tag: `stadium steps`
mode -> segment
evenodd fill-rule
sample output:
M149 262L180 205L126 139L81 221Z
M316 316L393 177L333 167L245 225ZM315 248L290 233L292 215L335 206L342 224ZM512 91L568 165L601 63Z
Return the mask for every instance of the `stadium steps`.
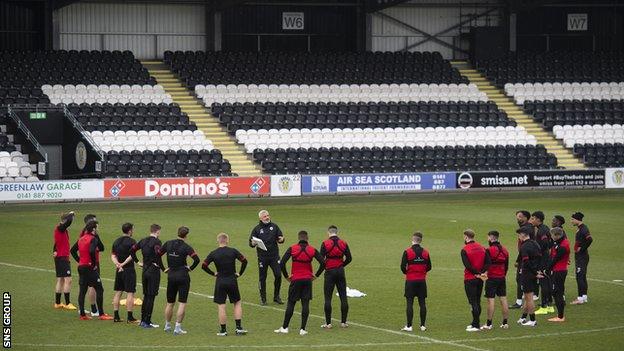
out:
M161 61L143 61L142 64L147 68L150 73L172 98L189 117L189 119L197 125L198 129L204 132L207 138L213 142L214 147L222 152L223 157L229 161L232 168L232 172L242 176L256 176L263 175L260 167L254 163L243 147L237 144L235 138L229 135L226 130L222 127L216 118L209 113L201 101L190 91L181 82Z
M516 121L518 125L523 126L527 132L535 136L539 144L543 144L546 148L548 152L552 153L556 156L559 167L563 167L567 169L583 169L587 167L574 155L570 149L566 148L560 140L556 139L552 133L543 129L541 125L537 123L528 115L509 97L500 89L495 86L490 82L478 71L472 68L463 68L467 66L461 61L453 61L452 65L458 68L461 74L466 77L479 88L479 90L485 92L490 100L494 101L500 109L506 112L508 116Z

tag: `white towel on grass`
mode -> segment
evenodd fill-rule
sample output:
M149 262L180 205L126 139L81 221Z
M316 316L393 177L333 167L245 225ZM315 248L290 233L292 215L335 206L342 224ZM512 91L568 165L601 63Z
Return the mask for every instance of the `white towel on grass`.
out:
M365 297L366 295L366 294L356 289L352 289L348 287L347 286L346 291L348 297L356 298ZM337 292L335 296L339 296Z

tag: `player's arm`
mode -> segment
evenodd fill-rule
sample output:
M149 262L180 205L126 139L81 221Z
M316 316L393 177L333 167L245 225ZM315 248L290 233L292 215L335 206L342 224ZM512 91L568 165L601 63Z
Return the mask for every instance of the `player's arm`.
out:
M280 265L281 271L283 275L287 280L289 279L289 275L287 270L286 268L286 264L289 259L290 259L291 255L291 248L288 248L282 257L280 261Z
M401 261L401 265L400 267L403 274L407 274L407 268L408 264L407 251L404 251L402 255Z
M194 270L199 264L200 262L200 260L196 252L191 248L190 249L191 252L187 255L189 256L193 259L193 263L189 268L190 271Z
M548 268L549 271L553 271L552 270L556 262L560 261L564 256L566 254L566 250L564 247L560 246L559 246L556 251L555 256L549 261Z
M254 227L251 232L249 238L249 246L253 248L256 247L257 243L256 245L252 240L252 237L256 236L256 227Z
M280 228L276 224L276 229L277 243L280 244L284 243L285 239L283 234Z
M428 251L427 250L427 255L426 260L427 266L426 271L429 272L432 268L432 266L430 256Z
M65 219L60 222L58 226L59 231L64 232L72 224L74 217L74 213L72 210L66 217L65 215Z
M593 241L593 239L589 231L587 230L582 234L584 234L583 239L580 244L581 246L581 251L585 251L589 248Z
M492 262L489 250L485 250L485 252L484 265L482 271L479 273L486 273L489 268Z
M352 262L352 255L350 249L348 245L347 244L344 252L345 258L343 265L343 267L347 266L348 264ZM321 250L325 249L324 248L324 246L322 246ZM324 254L323 257L325 257Z
M202 265L202 270L203 270L210 275L215 276L216 276L215 272L211 269L210 268L209 266L214 260L212 256L212 252L211 254L209 254L203 262Z
M78 247L78 242L76 242L72 247L70 250L70 252L72 256L76 262L79 262Z
M505 273L506 274L507 274L509 266L509 255L506 255L504 263Z
M473 274L476 275L480 274L482 272L477 271L472 265L465 250L462 249L461 252L462 263L467 270Z
M95 270L97 268L96 255L97 249L99 248L99 244L98 242L100 241L98 236L95 236L91 241L89 251L89 253L93 267Z
M316 273L315 274L316 277L319 277L325 269L325 262L323 257L318 250L315 249L315 253L314 257L317 261L319 263L319 267Z
M162 255L164 255L167 251L167 245L166 245L162 247L158 244L154 246L154 250L156 254L156 262L161 271L165 271L165 268L162 259Z
M246 257L245 257L239 252L238 251L237 258L241 263L241 266L238 275L239 277L242 276L248 264Z

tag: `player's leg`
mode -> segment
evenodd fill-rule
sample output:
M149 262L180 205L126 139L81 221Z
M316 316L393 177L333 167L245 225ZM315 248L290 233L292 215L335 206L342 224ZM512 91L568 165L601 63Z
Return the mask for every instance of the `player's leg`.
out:
M61 304L61 298L62 292L61 292L64 285L64 278L62 277L56 277L55 292L55 301L54 308L60 309L63 308Z
M410 297L406 297L406 329L408 329L412 327L413 321L413 312L414 296L408 296Z
M167 303L166 304L164 313L165 317L165 328L164 326L165 331L171 330L171 320L173 315L173 311L176 298L178 292L176 283L171 275L168 280L166 294L166 299Z
M426 294L418 297L420 316L420 324L421 330L425 331L426 325L427 308L426 305Z
M97 308L97 294L94 288L93 287L89 287L87 293L91 308L91 315L94 317L99 316L99 311Z
M336 282L336 286L338 294L340 299L341 305L341 327L347 327L347 320L349 308L347 295L346 290L347 286L345 272L344 274L344 269L340 269Z
M236 332L238 335L242 334L246 334L247 332L242 326L242 314L243 316L242 307L242 303L239 299L238 301L234 302L234 317L236 324Z
M133 315L134 303L135 294L136 290L136 271L133 269L129 269L124 271L124 290L126 293L126 297L127 323L136 323L136 320Z
M114 321L116 322L120 322L122 321L119 315L119 311L120 301L122 293L122 291L115 290L114 292L112 304L113 304L114 317Z
M69 276L64 277L63 288L64 297L65 301L65 308L67 309L74 310L76 309L74 305L70 303L70 296L72 280L72 278L69 274Z
M503 320L500 327L505 329L508 328L509 308L508 302L506 296L501 296L499 297L501 306Z
M557 317L551 318L550 317L549 321L554 322L561 322L565 321L564 313L565 307L565 301L564 297L565 291L565 279L567 274L566 270L562 272L554 272L552 276L552 291L555 303L557 310Z
M87 317L85 311L85 296L87 292L86 270L80 267L78 268L79 276L79 297L78 295L79 309L81 319L90 319L90 317Z
M98 273L94 271L96 279L96 283L94 287L94 289L96 293L96 302L98 310L99 318L99 319L104 320L110 320L114 318L108 315L104 312L104 289L100 278Z
M259 287L261 302L262 305L266 305L266 284L268 265L264 260L259 258L258 260L259 274Z
M325 323L320 327L325 328L331 328L332 303L332 297L335 284L334 280L334 276L332 271L326 271L324 275L324 305Z
M295 303L296 305L296 300L292 301L289 299L286 307L284 320L282 326L283 329L288 329L289 324L292 317L294 313Z
M220 332L216 334L219 336L223 336L227 335L227 327L226 329L227 320L226 307L225 303L221 304L218 304L218 319L220 326Z
M270 264L274 277L274 296L273 301L278 304L283 304L283 303L280 296L281 284L281 269L279 264L279 260L280 259L276 258L275 259L271 259Z
M306 331L307 322L309 317L310 312L309 307L310 300L306 298L301 300L302 307L301 316L301 326L300 330Z
M183 278L178 281L178 307L174 332L174 335L182 334L186 334L186 331L182 329L182 324L185 314L185 309L190 289L190 277L186 276L188 277Z

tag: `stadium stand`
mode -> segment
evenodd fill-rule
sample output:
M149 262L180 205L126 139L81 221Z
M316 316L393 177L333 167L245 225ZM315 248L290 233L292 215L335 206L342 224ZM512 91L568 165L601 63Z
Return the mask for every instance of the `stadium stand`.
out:
M281 54L260 53L248 54L229 53L167 52L164 60L180 76L224 127L267 173L303 173L438 171L463 169L480 170L535 168L557 168L556 158L550 154L491 101L437 53Z
M589 167L605 167L622 165L623 161L616 152L624 142L621 126L624 122L622 109L624 97L624 70L622 65L624 58L620 53L551 52L547 53L522 53L480 62L479 66L489 79L504 87L505 93L530 116L545 129L549 131Z
M0 182L15 182L38 181L37 172L37 164L30 164L30 155L21 151L25 151L22 145L16 142L16 130L12 123L11 119L3 115L0 118Z

